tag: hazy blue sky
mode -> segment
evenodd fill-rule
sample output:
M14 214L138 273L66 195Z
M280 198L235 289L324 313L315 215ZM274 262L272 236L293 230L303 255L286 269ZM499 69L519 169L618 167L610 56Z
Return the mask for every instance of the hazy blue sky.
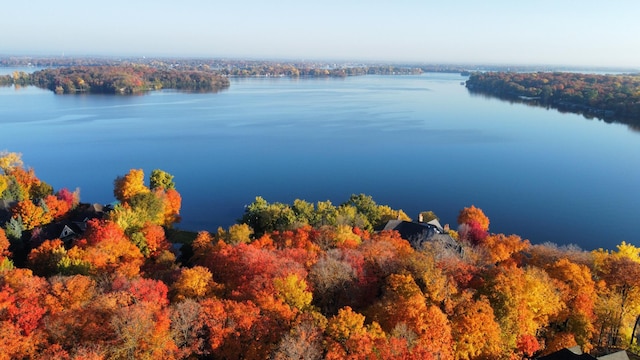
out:
M472 63L579 65L640 67L640 0L597 1L587 0L507 0L448 0L430 1L408 0L325 0L321 1L289 0L230 0L226 1L206 0L117 0L103 1L57 0L10 0L3 3L0 25L0 54L155 56L160 55L185 56L402 61Z

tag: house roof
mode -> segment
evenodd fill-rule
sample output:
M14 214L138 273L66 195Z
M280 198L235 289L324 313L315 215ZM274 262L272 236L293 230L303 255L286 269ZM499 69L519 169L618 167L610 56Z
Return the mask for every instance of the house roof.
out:
M597 357L598 360L640 360L640 356L628 350L619 350L619 351Z
M78 222L82 222L88 219L98 218L102 218L106 210L104 206L96 203L92 204L88 204L84 203L83 204L79 204L77 208L70 213L70 220Z
M597 357L598 360L630 360L629 356L625 350L620 351L609 354Z
M32 239L33 245L37 245L38 241L50 240L59 238L64 241L68 242L76 237L81 236L87 228L87 220L103 217L106 211L110 211L108 207L104 207L99 204L91 204L83 203L73 210L63 219L46 225L41 227L37 237Z
M595 360L598 359L588 354L577 354L569 349L565 348L545 356L539 357L536 359L541 360Z
M595 359L600 360L627 360L638 359L638 356L628 351L622 350L610 354L594 357L588 354L583 354L579 347L573 347L575 348L568 349L566 348L545 356L537 358L539 360L570 360L574 359L583 360Z
M66 240L67 237L75 235L82 234L83 230L78 224L70 221L60 221L62 222L57 222L46 225L41 228L41 232L39 236L41 240L48 240L57 239ZM68 233L70 229L74 233ZM65 227L69 229L65 232ZM66 234L68 236L63 236Z
M435 226L440 232L443 232L443 228L438 219L434 219L425 223Z
M437 233L438 231L435 226L427 223L420 223L398 220L389 220L381 230L394 230L399 232L402 238L411 241L412 239L418 242L421 239L425 239L430 237Z
M435 241L443 243L447 247L451 248L459 252L461 251L461 247L448 233L444 233L437 219L426 223L405 221L399 220L390 220L380 229L377 231L390 230L398 231L401 237L409 242L413 248L419 249L427 242L433 242Z

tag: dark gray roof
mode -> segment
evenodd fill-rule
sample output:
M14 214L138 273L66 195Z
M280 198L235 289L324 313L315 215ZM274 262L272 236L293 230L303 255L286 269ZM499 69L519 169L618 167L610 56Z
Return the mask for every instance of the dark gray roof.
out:
M387 230L393 230L398 231L401 237L409 242L413 248L418 249L422 248L425 243L436 241L440 242L447 247L451 248L457 252L461 252L461 247L448 233L444 233L442 228L437 220L426 223L397 220L390 220L378 231Z
M107 210L103 205L95 203L93 204L82 203L69 214L71 220L77 222L83 222L89 219L98 218L102 218Z
M41 227L41 233L40 231L38 242L41 242L45 240L62 239L60 240L67 241L73 239L74 237L83 233L83 229L76 223L66 220L65 221L57 222L46 225ZM65 231L65 227L69 228ZM68 232L69 229L72 232Z
M410 222L406 221L398 220L389 220L381 230L393 230L398 231L403 239L409 240L413 239L419 242L421 239L425 239L439 232L438 231L435 226L425 223Z
M541 360L596 360L598 359L588 354L577 354L568 349L565 348L545 356L539 357L536 359Z

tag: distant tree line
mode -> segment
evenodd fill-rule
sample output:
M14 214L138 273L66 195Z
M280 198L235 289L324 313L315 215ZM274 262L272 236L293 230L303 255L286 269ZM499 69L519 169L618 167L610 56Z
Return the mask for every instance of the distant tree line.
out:
M387 65L388 66L352 66L328 67L330 66L317 67L312 65L304 64L298 66L291 64L259 64L255 65L238 67L232 67L221 70L222 74L231 76L248 77L252 76L289 77L341 77L367 75L414 75L423 73L423 70L417 67L407 67Z
M106 57L100 58L43 57L5 57L0 59L0 65L9 67L24 66L40 68L86 66L115 66L146 65L158 69L212 71L217 71L225 75L246 77L251 76L272 76L279 77L283 76L294 77L340 77L372 74L381 75L401 75L420 74L424 72L440 72L459 73L464 72L469 68L455 65L399 63L395 64L383 63L360 63L346 62L342 63L309 61L286 61L282 62L261 60L218 59L194 58L121 58Z
M133 94L145 91L166 88L180 90L206 92L216 91L229 86L228 79L216 73L208 71L159 69L144 65L127 65L123 66L78 66L58 68L49 68L29 74L22 72L14 72L13 74L0 77L0 85L33 85L51 90L58 94L78 93Z
M556 72L518 73L506 72L473 73L465 84L471 93L479 93L513 101L522 101L542 106L548 106L564 111L580 113L586 116L592 116L609 121L616 121L636 126L640 126L640 75L603 75Z

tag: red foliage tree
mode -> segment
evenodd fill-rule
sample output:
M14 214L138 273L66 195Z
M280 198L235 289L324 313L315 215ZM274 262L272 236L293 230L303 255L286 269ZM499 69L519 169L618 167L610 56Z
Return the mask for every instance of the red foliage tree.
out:
M51 217L56 220L59 219L68 213L71 209L71 205L65 200L61 199L54 195L49 195L43 198Z
M69 191L67 188L63 188L58 191L56 195L58 199L66 203L70 209L74 208L79 202L79 191L77 190L74 192Z
M129 277L135 277L139 273L143 260L143 256L139 249L128 239L121 228L113 222L104 220L92 219L87 222L87 229L85 233L85 238L76 243L82 251L78 253L79 260L85 261L91 264L91 269L94 274L107 273L111 274L116 273Z

